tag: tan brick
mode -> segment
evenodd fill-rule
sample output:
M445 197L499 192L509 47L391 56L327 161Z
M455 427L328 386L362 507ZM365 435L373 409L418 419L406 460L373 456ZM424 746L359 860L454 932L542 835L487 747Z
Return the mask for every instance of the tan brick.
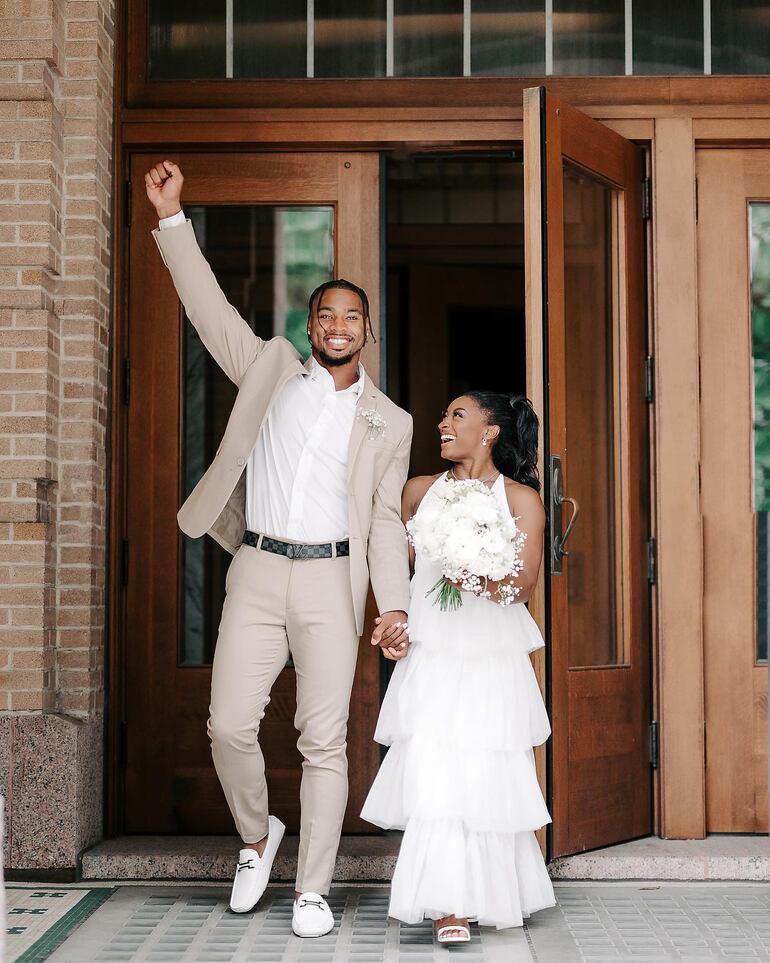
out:
M13 691L9 692L8 705L9 709L15 711L35 711L50 710L54 703L53 694L47 691L35 690L30 691Z
M12 667L14 671L29 669L50 670L54 664L54 658L55 652L51 649L48 650L36 649L29 650L24 649L20 650L8 650L8 654Z

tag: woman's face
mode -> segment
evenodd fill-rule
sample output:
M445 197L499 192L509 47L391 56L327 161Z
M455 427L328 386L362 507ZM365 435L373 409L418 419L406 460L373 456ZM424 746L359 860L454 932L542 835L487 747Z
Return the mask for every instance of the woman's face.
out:
M461 396L453 401L443 414L438 426L440 437L442 458L454 462L470 457L477 457L484 451L491 451L492 442L500 430L495 426L489 426L485 413L474 399L468 396ZM486 438L487 448L482 444Z

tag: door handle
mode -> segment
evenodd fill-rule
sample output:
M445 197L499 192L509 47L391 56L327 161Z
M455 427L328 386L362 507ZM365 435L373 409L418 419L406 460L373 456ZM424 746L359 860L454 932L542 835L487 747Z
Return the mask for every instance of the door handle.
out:
M566 529L557 541L556 549L562 557L570 554L563 547L567 541L571 533L580 510L579 505L574 497L561 495L561 503L567 502L572 505L572 514Z
M573 529L580 510L577 500L570 496L565 495L563 489L563 473L560 455L550 455L550 491L551 499L550 524L551 574L559 575L563 573L562 559L569 554L564 547ZM572 506L572 513L566 529L562 531L562 505L566 502Z

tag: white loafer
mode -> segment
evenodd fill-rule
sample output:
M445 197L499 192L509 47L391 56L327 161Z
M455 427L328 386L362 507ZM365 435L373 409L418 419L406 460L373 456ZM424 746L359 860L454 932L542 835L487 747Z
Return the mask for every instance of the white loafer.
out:
M269 816L269 824L267 842L262 858L254 849L247 848L240 850L238 863L231 893L230 908L233 913L245 913L251 911L262 896L268 884L272 866L276 853L285 831L285 825L274 816Z
M294 901L292 928L294 934L300 937L320 937L330 932L334 926L334 917L324 897L316 893L306 892Z

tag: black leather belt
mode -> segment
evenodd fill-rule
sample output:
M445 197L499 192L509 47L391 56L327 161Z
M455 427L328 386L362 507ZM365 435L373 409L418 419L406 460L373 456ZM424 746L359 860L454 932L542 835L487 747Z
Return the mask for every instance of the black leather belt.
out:
M303 559L320 559L336 557L349 556L350 552L348 539L330 543L305 544L291 543L246 530L243 537L243 544L296 560Z

